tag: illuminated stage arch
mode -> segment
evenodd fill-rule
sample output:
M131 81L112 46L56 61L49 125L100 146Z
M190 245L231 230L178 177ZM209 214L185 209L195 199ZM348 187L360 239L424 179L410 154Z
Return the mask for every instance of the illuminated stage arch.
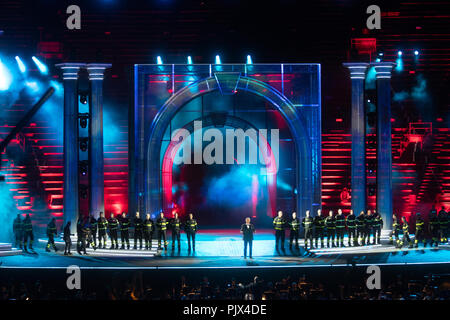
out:
M314 189L312 185L312 172L311 143L303 115L296 111L295 107L278 91L264 82L248 77L242 76L238 73L221 73L217 72L215 76L197 81L175 93L161 108L152 122L147 150L146 173L145 211L155 213L162 211L160 154L163 136L168 125L179 109L194 98L218 90L223 94L233 94L239 91L243 91L260 96L269 101L274 108L279 111L286 121L291 131L295 143L296 155L296 169L297 174L296 181L297 193L296 197L297 211L303 214L308 209L312 208Z

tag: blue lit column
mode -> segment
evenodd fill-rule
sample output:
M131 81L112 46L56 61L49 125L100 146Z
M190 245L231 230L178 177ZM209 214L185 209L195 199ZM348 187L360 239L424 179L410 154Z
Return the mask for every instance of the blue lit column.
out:
M365 152L365 115L364 92L364 86L366 71L369 65L368 63L344 63L343 65L349 69L352 87L351 110L351 132L352 136L351 153L351 207L355 215L359 215L360 212L366 210L366 183Z
M97 63L95 64L87 64L91 89L91 93L89 103L90 116L89 121L89 203L89 211L95 218L99 217L100 212L104 212L104 169L103 146L103 85L104 73L107 68L111 67L111 64L103 64Z
M377 194L376 199L378 212L380 213L384 221L384 225L387 229L391 229L392 225L393 204L392 189L392 158L391 135L391 85L390 81L392 70L395 64L391 62L380 62L371 64L375 67L376 74L377 94L377 169L376 173L377 187Z
M76 223L79 212L78 160L78 98L77 85L79 69L86 65L82 63L64 63L56 65L63 71L64 97L64 126L63 151L64 173L63 196L63 201L64 225L70 221L71 223L71 232L75 233L76 229Z

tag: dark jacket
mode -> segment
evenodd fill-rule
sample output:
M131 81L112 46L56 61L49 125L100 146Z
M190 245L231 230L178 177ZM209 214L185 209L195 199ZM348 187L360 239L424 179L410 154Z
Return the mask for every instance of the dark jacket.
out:
M255 231L254 225L250 223L249 225L248 225L244 223L244 224L241 225L240 231L241 231L243 235L243 239L249 241L253 240L253 235Z

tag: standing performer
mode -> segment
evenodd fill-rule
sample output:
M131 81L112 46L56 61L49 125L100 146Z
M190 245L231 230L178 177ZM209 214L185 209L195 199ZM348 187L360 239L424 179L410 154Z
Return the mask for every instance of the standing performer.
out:
M350 213L349 214L346 218L346 224L348 231L348 246L351 246L353 243L353 246L356 246L357 244L356 229L356 217L353 212L354 211L350 209ZM353 242L352 240L353 238Z
M150 214L147 214L144 223L143 228L143 232L145 243L145 249L147 250L151 250L152 246L152 242L154 227L153 222L151 219L151 218Z
M86 234L83 229L84 229L83 223L83 219L82 217L78 217L77 226L77 250L78 254L82 255L82 250L85 255L86 253Z
M167 250L167 244L166 235L167 225L168 223L165 217L163 212L161 212L160 215L161 216L157 219L156 224L158 232L158 250L162 250L161 244L161 240L163 240L164 244L164 249Z
M122 242L121 247L122 250L125 249L125 243L127 244L127 248L128 250L130 249L129 234L129 219L124 211L123 213L122 211L122 215L119 221L120 225L121 241Z
M91 214L90 217L90 235L92 238L92 240L94 248L95 250L97 247L97 238L98 222L96 218Z
M134 248L136 251L137 247L137 241L139 240L140 248L142 251L142 243L143 233L142 235L143 227L143 222L141 218L140 217L140 213L136 211L136 215L134 219Z
M395 243L396 247L399 247L400 242L399 235L401 227L400 223L399 223L396 215L394 213L393 217L392 232L389 240L389 244L394 244L394 237L395 239Z
M416 216L415 226L415 230L414 247L417 248L418 248L418 244L420 240L421 242L422 240L424 247L426 247L425 228L425 223L420 213L417 213Z
M365 216L364 211L361 211L359 216L356 218L357 234L357 245L361 245L364 246L365 244L365 239L366 225L365 221L366 217Z
M290 231L290 236L289 249L292 250L293 241L295 243L295 247L298 251L299 247L298 241L299 237L300 225L300 220L297 218L296 213L297 212L293 212L292 215L292 219L289 223Z
M100 216L98 220L98 232L99 248L102 249L102 248L105 249L106 248L107 236L106 237L107 231L108 222L107 219L105 217L103 212L100 212ZM103 246L102 244L103 241Z
M321 209L317 209L317 215L314 219L314 230L315 244L315 248L318 248L318 241L320 237L321 244L321 248L325 247L324 246L324 239L325 229L324 231L325 225L325 219L322 215Z
M337 238L336 243L337 241L337 246L344 247L344 243L345 225L345 217L342 213L342 209L338 209L338 214L336 217L336 232Z
M54 236L57 235L57 229L56 225L55 218L52 218L50 222L48 223L46 233L47 233L48 241L46 247L46 252L50 252L50 247L52 246L55 252L57 252L57 249L54 240Z
M29 214L27 214L23 222L23 227L24 233L23 231L24 237L24 251L28 252L27 251L28 238L30 240L29 247L30 250L33 250L32 244L34 239L33 231L32 227L32 223L31 218Z
M15 246L16 248L20 248L22 251L23 231L23 222L19 213L17 216L14 221L13 224L13 230L15 241Z
M111 245L110 250L113 249L118 249L118 222L117 218L114 217L114 213L112 212L111 211L110 218L108 221L109 232L111 241Z
M249 249L249 258L252 259L252 251L253 235L255 231L254 225L249 222L251 221L249 217L245 218L245 223L241 225L240 231L243 235L244 247L244 259L246 259L247 255L247 246Z
M441 243L447 243L448 241L448 229L449 219L448 212L445 211L445 207L443 206L442 205L441 209L438 214L439 226L440 235L440 239Z
M283 212L280 210L278 213L277 217L274 218L273 223L275 229L276 243L276 250L279 251L278 247L278 243L281 242L281 247L282 251L284 251L285 235L285 230L286 222L284 218L283 217Z
M366 239L365 243L368 245L370 245L370 238L372 234L375 241L375 236L373 231L374 217L371 210L368 210L367 213L365 221L366 230L365 233L365 239Z
M70 251L71 249L72 242L71 241L71 232L70 234L71 223L69 220L64 228L63 240L64 238L65 246L64 255L72 255Z
M180 243L181 223L180 219L178 217L178 213L176 212L174 212L174 216L172 220L171 218L170 224L172 233L172 251L174 251L175 247L175 243L177 240L178 244L178 251L180 251L181 247Z
M410 238L409 230L409 226L408 221L407 221L405 216L403 216L401 220L402 220L402 226L403 236L401 241L400 242L400 248L407 242L409 246L410 249L411 247L412 249L413 245Z
M189 215L189 219L186 221L185 226L185 231L187 236L188 242L188 251L190 254L191 248L191 239L192 241L192 246L194 253L195 251L195 237L198 227L197 221L193 218L193 214L191 212Z
M381 215L374 210L373 230L374 235L374 239L373 244L380 244L381 242L381 231L383 227L383 220Z
M312 249L313 247L313 230L314 220L310 215L310 210L306 210L306 215L304 219L303 217L302 223L302 227L303 225L305 235L304 242L304 246L305 250L308 250L308 239L309 241L309 248Z
M431 246L432 248L434 243L435 244L437 248L439 244L439 228L440 224L438 218L436 214L436 210L434 209L433 211L433 208L430 212L429 219L429 231L431 235Z
M329 211L329 215L325 220L325 224L327 232L327 248L331 247L330 246L330 239L333 249L335 246L336 224L336 220L334 216L333 215L333 211L331 210Z

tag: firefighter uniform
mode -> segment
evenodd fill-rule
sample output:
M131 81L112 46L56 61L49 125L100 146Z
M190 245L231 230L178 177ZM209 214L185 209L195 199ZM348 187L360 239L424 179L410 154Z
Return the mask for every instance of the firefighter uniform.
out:
M190 253L191 249L191 239L192 241L192 247L194 252L195 250L195 237L198 227L197 221L194 219L188 219L185 224L185 231L187 236L188 242L188 250Z
M82 218L79 218L77 222L77 252L81 255L83 250L84 255L85 253L86 255L86 234L83 229L84 229L83 220Z
M412 242L411 242L409 230L409 225L407 221L405 220L403 220L402 224L402 228L403 236L401 241L400 242L400 248L407 243L411 249L413 246Z
M144 221L143 228L143 232L145 243L145 249L148 250L152 248L152 242L154 227L153 222L151 219L147 219Z
M129 218L125 216L124 218L123 215L120 219L120 224L121 244L121 249L125 249L125 244L127 245L127 249L130 249L129 232L129 227L130 221L129 223Z
M281 244L281 248L284 252L285 236L285 229L286 223L285 219L281 217L276 216L273 221L273 225L275 230L276 249L278 250L278 245L280 241Z
M292 249L293 241L295 244L295 248L298 249L299 249L298 239L299 239L300 224L300 220L296 217L296 218L291 220L289 224L290 230L290 237L289 248Z
M345 225L345 216L342 214L338 214L335 219L336 221L336 242L337 246L344 247L344 243Z
M396 217L394 216L393 220L392 229L391 236L390 234L389 244L394 244L394 238L396 247L399 247L400 243L399 234L401 229L401 225L398 221Z
M166 218L162 217L159 217L156 222L156 224L158 232L158 250L162 249L161 244L161 239L164 243L164 247L166 251L167 249L167 242L166 237L167 227L168 223Z
M23 226L24 244L24 250L27 251L27 250L28 238L29 240L29 249L33 250L32 245L34 238L33 232L31 219L28 213L27 215L23 222Z
M302 221L302 225L304 229L305 234L304 245L305 249L309 248L308 247L308 241L309 239L309 244L310 250L313 246L313 232L314 218L310 217L304 217Z
M179 252L181 248L180 241L181 226L181 222L179 218L174 218L170 220L170 225L172 233L172 250L174 250L175 246L175 242L178 242L178 250Z
M65 243L65 246L64 255L71 255L71 251L70 253L72 243L71 240L71 225L69 221L64 228L63 238Z
M95 249L97 246L97 239L98 223L97 219L93 216L91 216L90 219L89 224L90 222L90 236L92 240L94 247Z
M331 242L331 246L334 247L336 246L335 242L336 230L336 218L333 216L328 216L325 220L325 224L327 232L327 248L331 247L330 246L330 240Z
M57 251L57 249L54 240L54 236L57 235L57 228L55 223L55 219L54 218L48 223L46 233L47 233L48 241L46 247L46 251L49 252L50 252L50 247L52 247L56 253Z
M437 247L439 243L439 229L440 225L439 220L437 216L434 212L430 212L429 223L429 228L431 236L431 245L432 247L434 243L436 246Z
M447 243L448 241L448 229L449 219L448 212L445 211L443 207L442 210L440 210L438 215L439 225L440 242L443 243Z
M417 248L418 248L418 244L420 240L421 242L422 240L424 247L426 247L425 228L425 223L420 214L417 214L415 225L415 230L414 247Z
M374 239L373 244L380 244L381 238L381 232L383 225L383 220L380 214L378 213L375 214L373 221L373 231Z
M108 222L106 218L104 217L100 217L97 222L98 224L98 234L99 246L100 250L101 248L105 249L106 248L107 236L106 237L107 233ZM102 244L103 241L103 246Z
M24 232L23 227L23 222L20 216L20 214L19 213L13 223L13 230L15 241L15 247L18 248L22 249L23 233Z
M142 249L143 231L143 220L139 217L135 217L134 220L134 249L137 249L137 243L139 239L139 243L140 249Z
M366 227L366 217L364 214L360 214L356 219L357 239L357 245L361 245L364 246L365 244L365 236L367 228Z
M315 247L318 248L318 243L320 237L321 248L325 247L324 246L325 225L325 218L322 216L316 216L314 219L314 233L315 243Z
M118 222L117 218L113 217L111 217L108 221L109 234L110 236L111 241L111 245L110 249L118 249Z
M356 229L356 216L353 214L349 214L346 218L346 223L348 234L348 246L351 246L353 240L353 246L356 246L357 244Z
M373 243L375 243L374 224L374 215L370 214L371 215L367 214L365 217L365 228L366 226L365 235L365 243L368 245L372 244L371 243L370 239L372 234L373 236Z

